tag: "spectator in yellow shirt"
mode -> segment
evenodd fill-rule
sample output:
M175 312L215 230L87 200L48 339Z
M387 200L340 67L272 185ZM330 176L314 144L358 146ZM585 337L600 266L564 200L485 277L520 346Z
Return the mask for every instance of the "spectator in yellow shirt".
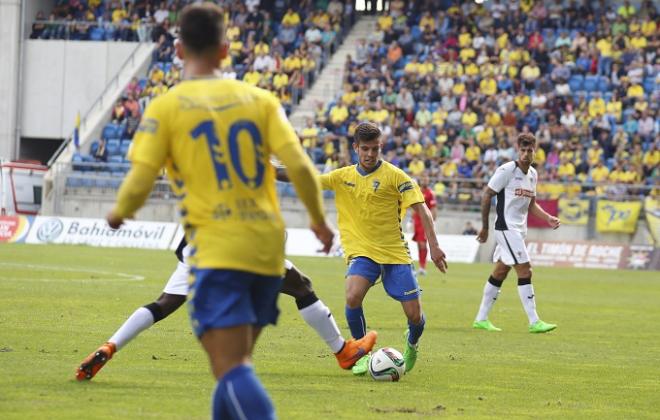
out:
M601 96L600 92L595 92L595 96L589 101L588 110L590 117L594 119L606 113L606 104L604 100Z
M636 83L634 84L633 84L629 87L628 88L626 93L628 98L643 98L644 92L643 88L640 84Z
M301 21L299 14L293 10L294 9L289 8L284 16L283 15L282 21L282 25L287 26L297 26Z
M273 84L275 88L279 90L280 89L289 85L289 79L288 75L280 70L280 71L277 72L273 78Z
M529 105L531 101L530 97L521 91L518 95L514 97L514 103L520 112L524 112L527 108Z
M481 149L475 143L474 139L470 138L468 142L468 147L466 148L464 156L471 165L473 165L481 161Z
M479 87L482 94L489 96L495 95L497 92L497 84L494 78L491 76L492 77L487 77L481 80Z
M348 109L340 99L338 104L332 107L329 114L329 119L332 124L336 126L341 126L345 122L349 115Z
M471 128L475 126L478 121L478 117L476 113L473 111L471 107L469 107L463 114L461 121L464 126L468 128Z
M379 25L379 26L383 31L387 31L392 28L393 23L393 19L391 15L387 14L386 15L382 15L378 17L377 21Z
M411 160L408 166L408 171L412 176L417 177L421 175L425 170L425 166L424 162L416 157Z
M442 176L445 178L452 178L456 176L458 172L458 166L453 160L449 159L443 164L442 163L441 170Z
M461 32L458 37L458 44L460 48L465 48L471 45L472 43L472 36L470 32L468 30L466 26L462 26L461 28Z
M254 70L252 66L250 66L249 71L245 73L243 77L243 81L251 85L256 86L258 85L261 79L261 74L257 71Z
M436 25L435 19L430 12L426 11L424 14L421 18L419 23L419 27L423 29L427 27L427 26L431 28L429 29L434 32Z
M575 176L576 170L575 172L575 167L572 162L565 158L566 159L562 159L562 163L559 166L557 170L557 174L560 178L564 179L567 177L571 176Z
M411 157L415 157L421 155L423 152L423 148L422 146L417 139L413 138L410 142L406 147L405 149L406 157L411 158Z

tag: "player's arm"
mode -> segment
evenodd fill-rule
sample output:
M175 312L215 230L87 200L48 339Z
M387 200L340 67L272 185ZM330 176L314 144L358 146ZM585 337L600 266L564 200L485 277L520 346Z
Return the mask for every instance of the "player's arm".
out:
M411 206L413 210L420 218L428 241L431 259L441 272L445 273L447 268L446 256L439 246L434 227L434 219L431 211L424 202L413 203Z
M288 178L294 185L298 196L306 207L312 221L311 228L322 243L324 252L329 252L335 235L326 223L318 174L310 159L304 152L292 127L279 103L274 102L269 104L273 107L268 122L268 137L272 142L274 154L285 167Z
M561 223L559 218L551 215L544 210L536 201L535 197L532 197L530 203L529 208L529 213L534 216L547 222L553 229L557 229Z
M164 125L167 120L166 109L166 102L157 97L148 107L135 134L128 156L132 162L132 166L121 186L117 196L117 202L106 218L111 228L119 228L125 219L133 217L135 212L144 204L167 157L169 148L167 127Z
M481 243L485 243L487 241L489 232L489 218L492 200L492 198L498 193L487 186L483 190L481 202L481 207L482 227L477 237L477 241Z
M135 212L142 207L150 193L159 171L151 166L141 163L136 163L131 168L123 182L118 192L116 204L107 217L107 221L111 228L116 229L122 225L124 219L133 217Z

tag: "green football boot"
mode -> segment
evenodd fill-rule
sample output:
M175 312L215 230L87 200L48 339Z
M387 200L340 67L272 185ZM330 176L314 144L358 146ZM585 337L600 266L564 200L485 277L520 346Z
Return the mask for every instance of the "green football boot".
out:
M475 329L480 329L490 331L501 331L501 328L499 328L493 325L488 319L481 321L474 321L473 325L471 326Z
M405 348L403 356L405 363L405 373L411 372L414 367L417 359L418 351L418 343L414 345L410 344L408 340L408 336L409 332L407 329L404 334L405 338Z
M529 326L529 332L532 333L545 333L553 330L557 328L556 324L545 323L544 321L540 320L539 320Z
M355 363L351 369L353 374L359 376L367 374L370 359L371 355L367 354L361 358Z

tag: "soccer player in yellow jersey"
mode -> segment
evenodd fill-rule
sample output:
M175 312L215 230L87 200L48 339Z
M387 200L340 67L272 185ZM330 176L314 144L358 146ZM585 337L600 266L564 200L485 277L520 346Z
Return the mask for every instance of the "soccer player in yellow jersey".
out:
M359 339L366 334L366 323L362 307L362 303L368 291L381 276L385 290L394 299L400 301L408 321L408 329L404 356L407 373L413 369L417 356L417 345L424 328L425 320L421 307L420 290L414 273L409 249L401 231L401 210L411 207L420 217L429 243L431 259L443 273L447 267L444 252L440 249L434 230L433 219L418 185L403 171L380 158L382 144L381 131L374 123L359 124L355 132L354 149L359 159L359 164L334 170L321 176L322 188L335 191L339 230L348 266L346 277L346 317L353 337ZM368 355L353 366L354 374L365 374L368 366Z
M118 193L117 202L107 218L110 227L117 228L143 204L161 168L166 164L173 189L180 199L180 210L187 239L191 246L190 259L194 280L190 288L190 314L194 331L209 356L212 371L218 382L213 394L213 419L275 419L275 412L269 397L250 365L252 351L262 327L276 322L279 313L276 302L284 270L284 227L275 193L275 172L269 161L271 153L288 166L288 173L310 214L313 230L328 251L334 235L325 222L318 179L279 103L272 94L239 81L215 79L213 72L227 53L222 10L214 4L207 3L185 7L180 16L180 42L177 46L177 56L184 61L184 80L165 94L153 100L147 109L134 139L130 157L133 165Z

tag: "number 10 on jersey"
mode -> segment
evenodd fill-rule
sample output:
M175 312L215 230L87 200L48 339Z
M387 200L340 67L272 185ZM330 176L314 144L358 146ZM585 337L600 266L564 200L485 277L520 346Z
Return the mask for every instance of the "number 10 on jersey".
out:
M238 120L230 126L227 142L223 143L216 133L214 120L205 120L196 126L190 133L193 140L197 140L200 136L204 136L207 142L218 184L219 190L227 190L233 188L228 166L232 166L233 170L242 183L253 190L260 187L263 182L265 167L263 161L262 140L261 135L257 127L251 120ZM253 148L253 152L256 165L255 175L251 177L244 170L241 160L239 141L239 134L245 130L251 139L250 144ZM229 153L230 160L226 159Z

